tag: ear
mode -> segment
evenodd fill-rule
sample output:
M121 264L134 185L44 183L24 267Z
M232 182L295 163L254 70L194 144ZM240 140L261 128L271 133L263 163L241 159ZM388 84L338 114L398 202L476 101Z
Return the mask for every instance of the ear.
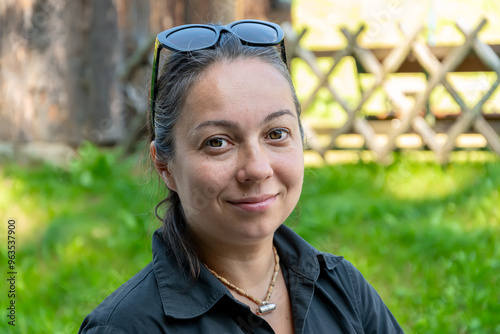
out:
M152 141L150 145L150 151L153 162L158 173L169 189L170 189L177 192L177 188L176 185L175 180L172 173L171 174L170 166L169 164L162 161L161 161L157 158L156 151L155 141Z

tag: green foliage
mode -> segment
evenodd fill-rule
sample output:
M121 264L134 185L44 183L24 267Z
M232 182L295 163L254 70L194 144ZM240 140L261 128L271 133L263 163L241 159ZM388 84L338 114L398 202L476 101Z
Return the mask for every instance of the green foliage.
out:
M307 240L322 250L345 256L358 267L377 290L408 333L500 333L497 316L500 312L500 232L500 162L479 163L475 162L453 163L445 167L430 163L418 163L407 157L400 157L389 168L372 163L345 164L307 170L303 193L296 213L290 220L290 225ZM75 333L84 317L108 295L149 262L151 257L150 242L152 233L159 225L154 216L154 206L165 194L155 178L151 181L141 167L136 166L137 157L122 160L119 151L98 149L88 143L80 149L80 157L63 168L46 165L22 168L11 163L0 168L0 187L7 190L6 195L0 194L0 210L16 219L18 250L17 256L18 286L17 333ZM6 305L6 294L0 294L0 305ZM0 332L4 331L7 322L1 321Z

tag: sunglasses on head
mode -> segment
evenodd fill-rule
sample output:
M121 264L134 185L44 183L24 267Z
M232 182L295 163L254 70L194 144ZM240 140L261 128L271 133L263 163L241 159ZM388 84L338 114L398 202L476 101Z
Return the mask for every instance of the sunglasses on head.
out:
M283 62L287 65L284 41L284 33L281 27L274 23L257 20L240 20L224 26L218 26L199 24L191 24L175 27L159 33L156 38L151 83L151 122L155 133L155 101L157 93L156 88L156 83L158 76L160 52L164 48L174 51L187 52L212 48L218 43L222 32L227 32L231 33L238 38L243 45L263 47L280 45L281 55Z

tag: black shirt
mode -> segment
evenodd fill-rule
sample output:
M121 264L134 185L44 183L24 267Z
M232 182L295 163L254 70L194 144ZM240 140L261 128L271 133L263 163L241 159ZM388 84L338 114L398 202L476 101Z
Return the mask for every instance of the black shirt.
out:
M156 231L153 237L153 261L109 296L91 313L83 321L79 333L111 333L115 334L130 333L215 333L275 333L264 319L254 314L248 306L236 300L225 286L202 265L199 279L194 282L181 273L173 254L169 252L160 232ZM404 333L377 293L352 264L341 257L319 252L289 228L283 225L275 233L274 242L280 257L281 267L288 290L292 309L295 333Z

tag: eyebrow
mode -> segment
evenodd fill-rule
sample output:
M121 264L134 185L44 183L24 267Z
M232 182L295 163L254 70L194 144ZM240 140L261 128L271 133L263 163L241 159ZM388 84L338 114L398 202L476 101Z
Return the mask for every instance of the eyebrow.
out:
M239 127L240 126L236 123L228 120L210 120L203 122L196 127L195 130L208 126L215 126L233 129L238 129ZM266 116L262 122L261 121L261 125L269 122L275 119L285 115L288 115L294 118L297 117L291 111L287 109L283 109L272 113Z
M290 110L286 109L282 109L282 110L277 111L270 114L266 116L264 120L260 123L262 124L267 123L279 117L286 115L288 115L294 118L296 118L296 116Z
M238 124L234 122L226 120L209 120L204 122L203 122L196 127L195 130L197 130L203 127L210 126L215 126L228 128L232 129L236 129L239 128Z

